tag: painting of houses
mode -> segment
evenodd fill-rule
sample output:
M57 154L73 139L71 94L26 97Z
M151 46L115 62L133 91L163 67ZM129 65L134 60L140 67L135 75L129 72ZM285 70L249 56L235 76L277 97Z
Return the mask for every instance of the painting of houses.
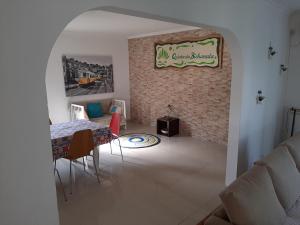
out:
M69 96L89 95L94 94L109 93L114 92L113 68L111 56L76 56L64 55L62 58L63 71L65 88L66 96L71 97Z

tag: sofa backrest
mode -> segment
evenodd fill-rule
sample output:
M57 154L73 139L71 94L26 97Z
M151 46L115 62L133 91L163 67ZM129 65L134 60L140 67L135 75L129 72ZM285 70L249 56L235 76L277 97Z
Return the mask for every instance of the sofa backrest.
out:
M283 142L281 145L285 145L287 146L289 151L293 158L299 171L300 171L300 133L297 133L292 137Z
M98 103L100 102L102 106L103 113L105 114L109 114L109 110L112 103L113 99L102 99L98 100L94 100L84 101L71 102L71 104L81 105L85 107L85 111L87 108L87 104L90 103Z
M298 176L300 172L300 133L299 133L280 144L280 146L274 150L267 156L263 159L255 163L257 167L265 168L269 175L272 181L272 185L274 190L276 190L276 199L281 200L280 203L286 207L290 206L290 203L297 200L299 183ZM219 209L213 211L208 217L203 220L200 224L204 224L211 225L211 224L220 225L226 224L229 220L223 205L217 208ZM233 183L239 183L244 175L242 175ZM287 190L293 182L291 190ZM282 193L288 194L287 196L283 195L282 197ZM258 201L256 201L256 205L259 206ZM294 177L290 177L292 172ZM286 177L288 181L283 181ZM283 186L285 182L288 186ZM257 210L257 207L253 207L253 209ZM282 198L287 198L283 201ZM295 169L296 165L298 170ZM293 185L297 187L293 188ZM249 171L245 173L246 175Z

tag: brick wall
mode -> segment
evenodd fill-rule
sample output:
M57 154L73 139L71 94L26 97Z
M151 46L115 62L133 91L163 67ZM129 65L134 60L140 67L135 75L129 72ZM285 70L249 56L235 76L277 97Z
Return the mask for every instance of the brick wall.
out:
M181 135L191 135L199 138L204 141L210 141L222 144L227 144L229 115L230 91L232 68L230 55L225 42L223 57L223 67L218 69L206 68L188 67L181 69L174 68L154 69L154 43L159 42L178 42L205 36L217 33L207 30L200 29L198 30L186 31L182 32L130 39L129 42L129 62L130 84L131 110L131 118L136 121L144 124L155 125L158 117L168 115L168 110L167 105L170 104L174 107L174 111L170 115L180 117L180 129Z

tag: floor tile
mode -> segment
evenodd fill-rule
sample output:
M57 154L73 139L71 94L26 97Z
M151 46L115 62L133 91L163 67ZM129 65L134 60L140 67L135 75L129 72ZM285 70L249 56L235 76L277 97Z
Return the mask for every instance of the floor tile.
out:
M133 149L123 149L124 159L123 163L119 154L118 146L113 146L115 154L111 155L109 145L101 145L100 150L101 185L97 182L92 165L92 159L88 159L89 169L84 173L82 163L75 163L74 167L76 179L73 194L68 196L69 201L65 202L58 182L57 183L57 194L61 225L164 225L191 225L196 223L219 204L218 194L224 187L226 159L226 147L218 144L202 142L196 138L188 137L166 137L162 136L160 144L149 148ZM62 177L64 185L69 192L69 165L68 160L58 160L57 165ZM156 133L154 128L131 123L126 131L128 133L139 132Z

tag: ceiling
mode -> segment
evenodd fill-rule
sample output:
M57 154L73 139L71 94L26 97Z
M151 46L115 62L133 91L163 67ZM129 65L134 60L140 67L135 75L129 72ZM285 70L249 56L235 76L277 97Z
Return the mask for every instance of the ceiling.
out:
M300 0L269 0L270 2L274 2L280 4L286 8L292 11L300 9Z
M199 27L195 27L172 23L138 17L125 15L121 14L104 11L96 10L98 11L89 11L80 15L74 19L66 26L65 31L91 32L95 32L103 34L114 35L126 37L132 37L145 36L153 34L167 33L195 29L199 29ZM284 8L293 11L300 9L300 0L264 0L280 5Z
M146 35L158 33L167 33L188 30L195 29L199 29L199 27L195 27L183 25L172 23L149 19L131 16L109 12L103 11L89 11L82 14L77 17L68 24L65 29L67 31L90 32L97 32L103 34L115 35L129 37L141 36Z

